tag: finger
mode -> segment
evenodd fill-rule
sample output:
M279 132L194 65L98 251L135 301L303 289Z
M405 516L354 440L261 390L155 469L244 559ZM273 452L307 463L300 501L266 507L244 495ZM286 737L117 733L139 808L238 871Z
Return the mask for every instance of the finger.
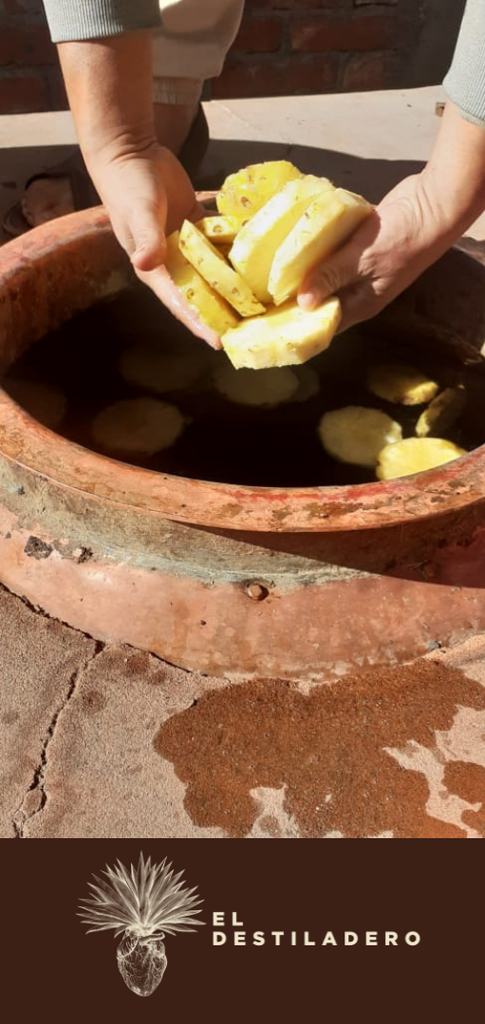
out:
M215 331L204 324L195 311L185 300L165 267L161 266L149 273L136 272L139 279L149 286L152 290L173 315L189 329L191 333L203 340L213 348L217 350L222 348L221 340Z
M337 332L339 335L351 327L374 316L386 304L385 300L377 296L370 282L363 282L357 285L350 286L341 290L339 296L341 307L341 318Z
M159 267L164 261L166 256L166 244L165 233L162 226L164 218L152 209L137 206L128 225L131 238L131 245L128 251L133 265L136 270L147 272Z
M380 220L377 214L371 214L347 243L333 255L312 269L303 281L298 293L297 299L298 303L303 309L310 310L314 309L329 297L340 292L344 288L357 281L362 271L362 260L365 252L372 245L379 228Z

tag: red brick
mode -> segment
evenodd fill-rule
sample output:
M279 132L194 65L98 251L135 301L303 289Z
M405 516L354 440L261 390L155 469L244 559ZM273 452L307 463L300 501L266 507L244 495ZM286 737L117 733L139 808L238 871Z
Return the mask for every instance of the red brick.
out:
M2 114L36 112L43 111L49 109L49 99L47 83L40 77L27 76L0 77L0 110Z
M4 28L0 35L0 65L29 65L57 63L57 51L51 42L48 30L43 26L27 26L23 29L8 27Z
M212 97L217 98L225 98L292 95L322 93L333 91L337 80L337 59L331 55L325 59L281 60L273 60L269 62L253 64L233 60L228 62L220 77L212 81Z
M369 54L355 55L349 57L343 73L342 84L344 91L363 91L369 89L380 89L389 88L391 83L389 55L370 53Z
M282 20L278 17L265 17L256 19L244 18L232 48L236 52L256 53L261 52L274 52L280 49L282 34Z
M338 18L336 17L310 18L294 21L291 27L291 45L293 50L309 52L348 51L365 51L385 49L397 41L397 19L389 14L369 15L362 15L355 13L353 17Z

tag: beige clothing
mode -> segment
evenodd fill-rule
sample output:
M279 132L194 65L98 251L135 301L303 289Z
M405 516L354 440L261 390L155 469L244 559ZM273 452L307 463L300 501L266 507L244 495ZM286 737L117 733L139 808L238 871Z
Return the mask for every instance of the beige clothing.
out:
M199 100L203 82L220 74L228 51L238 31L244 8L244 0L158 0L164 27L154 30L153 50L154 58L154 102L177 104L191 104ZM186 77L189 71L191 78Z

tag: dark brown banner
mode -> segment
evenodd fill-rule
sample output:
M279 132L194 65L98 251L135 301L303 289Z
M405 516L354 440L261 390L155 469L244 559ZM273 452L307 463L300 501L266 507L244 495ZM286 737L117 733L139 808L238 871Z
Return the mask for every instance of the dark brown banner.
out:
M366 1013L381 1021L407 1012L413 1020L435 1019L443 1006L448 1019L481 1005L476 983L483 964L481 846L470 844L357 841L351 843L307 841L229 841L50 840L3 844L2 959L5 998L12 997L17 1019L64 1021L132 1020L289 1021L332 1017L341 1022ZM146 935L164 892L180 871L179 888L162 910L167 921L180 894L196 888L200 904L191 907L192 919L205 922L193 931L169 934L155 924L142 950L136 928L130 924L115 937L114 928L89 933L80 916L80 902L94 897L94 915L119 914L128 923L143 920ZM149 873L139 879L140 851L152 868L167 860L173 871L172 880L162 878L161 893L149 892ZM126 868L126 876L119 867L117 898L88 889L95 876L110 884L105 867L113 871L118 861ZM156 983L152 993L140 998L139 985Z

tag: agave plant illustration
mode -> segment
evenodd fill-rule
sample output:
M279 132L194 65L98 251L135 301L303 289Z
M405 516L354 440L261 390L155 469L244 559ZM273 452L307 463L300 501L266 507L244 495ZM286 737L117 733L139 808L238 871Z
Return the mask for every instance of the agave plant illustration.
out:
M90 925L86 933L114 929L116 938L122 932L123 937L117 948L117 961L119 970L125 983L132 991L141 996L150 996L162 981L167 962L163 940L166 934L195 931L203 922L194 918L201 911L197 908L203 900L198 898L196 889L187 889L182 879L183 871L175 875L170 863L153 864L140 853L138 867L131 866L130 873L119 860L113 868L106 866L106 880L93 876L97 884L88 883L94 895L80 901L80 916L84 924Z

